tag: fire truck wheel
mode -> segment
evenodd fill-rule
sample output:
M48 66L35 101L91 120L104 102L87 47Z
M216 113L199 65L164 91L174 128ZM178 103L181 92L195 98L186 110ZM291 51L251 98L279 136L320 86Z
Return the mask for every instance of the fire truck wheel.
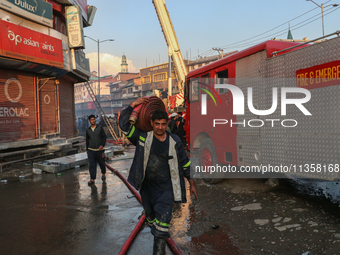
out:
M217 164L217 158L213 142L210 138L206 138L201 141L199 149L199 162L201 167L216 166ZM216 175L210 174L210 170L208 173L208 170L205 174L211 178L203 178L204 181L211 184L218 183L222 181L222 179L218 178L216 178Z

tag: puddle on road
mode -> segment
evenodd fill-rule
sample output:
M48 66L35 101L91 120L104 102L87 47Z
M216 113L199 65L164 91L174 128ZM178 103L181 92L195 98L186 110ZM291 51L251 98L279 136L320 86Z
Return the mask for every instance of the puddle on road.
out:
M239 248L233 245L234 241L230 237L229 233L219 229L216 230L210 230L206 232L202 235L197 237L192 237L191 240L191 245L196 249L195 254L201 254L202 250L202 249L209 254L223 254L228 255L237 254L241 254Z
M188 201L184 204L176 204L174 208L170 229L171 236L182 251L186 251L189 254L194 254L198 255L203 254L224 254L228 255L235 254L241 254L241 253L238 247L234 245L235 241L232 234L225 225L218 226L214 229L205 225L201 220L207 217L207 213L203 210L195 210L198 208L192 204L190 197L189 190L187 190L187 195ZM256 205L254 206L249 205L249 210L259 209L260 205Z
M120 207L107 205L99 205L101 206L96 206L97 209L102 210L112 211L121 209Z
M253 204L248 204L244 205L231 208L231 211L237 211L252 210L250 211L255 210L260 210L262 209L261 204L262 203L251 203Z

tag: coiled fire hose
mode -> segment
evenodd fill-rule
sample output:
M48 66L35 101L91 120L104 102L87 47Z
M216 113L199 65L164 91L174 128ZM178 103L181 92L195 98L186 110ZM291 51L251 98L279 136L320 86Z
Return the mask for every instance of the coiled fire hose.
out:
M143 215L142 216L134 229L124 244L119 253L119 255L125 255L132 242L142 226L147 216ZM121 174L116 170L110 166L106 163L105 163L107 168L118 176L135 196L142 205L142 200L140 195L131 185L122 174ZM182 254L180 250L177 246L176 244L170 236L168 239L167 237L167 242L170 247L174 253L176 255L182 255Z
M151 121L152 115L155 110L160 109L166 111L165 105L161 99L155 96L147 96L143 98L147 98L150 100L145 104L141 104L135 107L130 116L129 121L130 123L135 125L135 129L136 128L145 132L148 132L152 130Z

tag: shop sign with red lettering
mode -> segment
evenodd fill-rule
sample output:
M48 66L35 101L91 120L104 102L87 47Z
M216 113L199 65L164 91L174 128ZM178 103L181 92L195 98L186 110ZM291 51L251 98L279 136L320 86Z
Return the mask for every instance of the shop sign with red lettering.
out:
M56 67L61 68L64 66L63 62L63 58L62 41L58 39L35 31L24 27L22 27L6 21L0 20L0 55L10 58L18 59L30 62L38 63Z

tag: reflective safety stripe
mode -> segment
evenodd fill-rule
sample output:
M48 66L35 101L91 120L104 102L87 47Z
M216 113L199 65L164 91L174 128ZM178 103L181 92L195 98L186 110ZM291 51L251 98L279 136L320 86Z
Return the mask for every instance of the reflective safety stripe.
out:
M160 222L160 221L156 219L156 223L162 226L167 227L170 225L167 223Z
M135 127L134 124L128 136L126 137L129 138L133 135L133 134L135 130Z
M189 167L191 163L191 161L189 161L185 166L184 164L183 168Z
M157 224L156 223L155 221L153 224L157 230L164 232L169 232L169 229L167 228L162 227Z
M145 142L145 138L141 136L140 135L139 139Z
M156 219L156 218L152 220L149 220L147 217L147 221L152 224Z

